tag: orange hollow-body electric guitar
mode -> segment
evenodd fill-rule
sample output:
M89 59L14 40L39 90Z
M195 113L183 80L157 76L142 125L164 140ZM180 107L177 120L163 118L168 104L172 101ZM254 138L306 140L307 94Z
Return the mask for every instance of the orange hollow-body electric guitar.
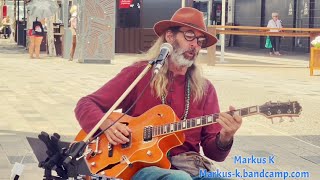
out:
M92 174L97 174L125 179L129 179L139 170L144 167L156 166L169 169L171 165L166 155L169 150L183 144L185 139L183 131L190 129L209 125L215 123L219 115L215 114L180 121L171 108L166 105L157 105L138 117L131 117L125 114L118 122L127 124L133 131L128 138L130 142L118 145L111 145L104 134L98 137L87 146L84 154L86 154L84 157ZM286 116L291 117L299 116L301 111L301 107L298 102L268 102L261 106L254 106L233 111L232 113L237 114L243 117L256 114L261 114L269 118ZM80 141L84 139L87 134L82 129L74 140ZM116 121L123 114L121 113L112 113L108 118Z

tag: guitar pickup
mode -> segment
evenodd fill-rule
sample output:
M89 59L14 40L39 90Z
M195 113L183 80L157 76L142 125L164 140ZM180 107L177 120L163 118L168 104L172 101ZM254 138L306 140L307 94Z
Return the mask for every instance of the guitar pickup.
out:
M144 141L151 141L152 139L152 131L153 127L151 126L146 126L148 127L144 127L143 137Z
M131 146L132 138L131 140L132 137L130 132L128 136L126 136L129 140L130 141L124 144L121 144L122 149L123 148L126 148L130 146Z

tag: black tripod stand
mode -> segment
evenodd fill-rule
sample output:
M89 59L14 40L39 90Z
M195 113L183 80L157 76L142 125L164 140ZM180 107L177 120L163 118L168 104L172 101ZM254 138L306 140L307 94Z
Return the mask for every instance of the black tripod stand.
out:
M78 161L74 160L79 155L82 154L85 144L82 142L72 144L68 149L69 143L63 142L60 141L60 134L55 133L50 137L48 133L44 132L40 132L42 133L37 136L45 145L47 150L46 151L47 156L45 160L39 161L39 166L45 170L43 175L44 180L53 180L73 178L77 178L79 174L84 175L89 175L91 174L87 166L83 160L83 158L79 159ZM66 163L65 161L70 156L71 153L74 159L70 160ZM53 169L57 174L57 176L53 176L52 173ZM72 154L76 149L79 154ZM78 148L81 148L80 152ZM38 145L39 146L39 142Z

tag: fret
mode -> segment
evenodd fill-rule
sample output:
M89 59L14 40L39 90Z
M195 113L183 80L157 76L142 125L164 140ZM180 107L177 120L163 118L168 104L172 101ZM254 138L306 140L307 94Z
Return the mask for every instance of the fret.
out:
M182 123L181 125L182 122L178 122L178 124L177 122L178 126L177 130L180 131L182 127Z
M182 129L186 129L186 122L185 119L182 123Z
M244 108L240 110L240 115L243 116L250 114L249 113L249 108Z
M163 133L166 134L167 132L167 125L164 125L164 129Z
M186 119L187 125L187 129L190 128L190 123L191 125L190 120L189 118L187 121Z
M156 134L156 130L154 126L152 129L152 135L155 136Z
M207 119L207 123L205 124L209 124L213 122L213 115L209 115Z
M174 125L174 131L177 131L177 122L175 122Z
M191 119L191 127L195 127L196 125L195 119Z
M237 115L241 116L240 111L241 110L236 110L232 113L235 115Z
M174 130L174 124L170 124L170 132L173 132Z
M164 134L163 126L160 126L160 134Z
M247 114L251 113L255 113L258 112L257 106L251 106L253 107L249 107L249 113Z
M157 126L157 133L158 135L161 134L160 131L160 126Z
M196 120L196 124L197 126L201 125L201 118L197 118Z
M207 124L207 120L208 116L202 116L201 119L202 122L201 123L202 125L206 125Z

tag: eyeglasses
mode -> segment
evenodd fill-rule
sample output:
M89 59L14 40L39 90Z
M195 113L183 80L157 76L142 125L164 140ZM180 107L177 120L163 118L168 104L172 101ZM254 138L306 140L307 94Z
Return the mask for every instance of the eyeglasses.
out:
M185 40L190 41L194 41L192 40L197 39L197 44L202 48L206 46L207 42L207 41L206 37L202 36L196 37L195 33L192 31L191 30L185 31L178 30L178 31L183 33L184 35Z

